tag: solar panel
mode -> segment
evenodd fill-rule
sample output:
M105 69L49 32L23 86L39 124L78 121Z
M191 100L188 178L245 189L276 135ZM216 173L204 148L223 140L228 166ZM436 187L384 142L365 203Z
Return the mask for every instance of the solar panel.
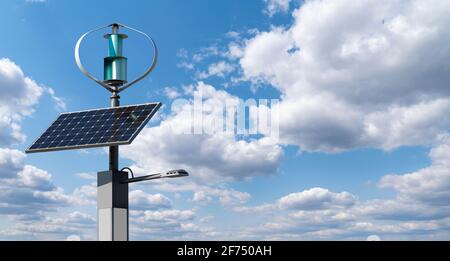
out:
M66 113L62 113L50 126L26 151L27 153L85 148L118 145L130 144L150 119L154 115L161 105L161 103L149 103L145 104L107 108Z

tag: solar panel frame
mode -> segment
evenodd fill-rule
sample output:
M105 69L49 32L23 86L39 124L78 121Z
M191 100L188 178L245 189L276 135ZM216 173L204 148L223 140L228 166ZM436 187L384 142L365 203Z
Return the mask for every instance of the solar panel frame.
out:
M115 107L101 108L71 112L62 113L50 124L48 128L43 131L25 151L27 153L32 153L52 151L68 150L89 148L124 145L130 144L136 137L158 110L161 106L161 102L155 102L153 103L148 103ZM75 145L79 140L71 139L66 146L57 146L41 148L32 148L38 141L44 137L44 134L52 130L59 128L59 131L63 130L67 127L67 123L74 119L75 117L70 117L70 115L78 114L75 116L80 117L82 121L84 116L90 112L97 111L101 112L103 111L114 110L114 112L121 111L121 114L118 118L127 110L133 111L133 108L141 106L149 106L154 104L153 108L132 133L130 130L124 132L130 137L126 140L118 141L108 141L113 137L109 136L108 140L91 144L87 144ZM114 122L114 116L109 116L105 113L98 119L103 119L102 123L109 122L106 120L112 121L107 132L112 128L113 124L117 122L117 118ZM91 129L97 128L101 129L101 126L97 125L92 125ZM120 128L119 124L116 124L117 128L114 133L118 133ZM75 125L69 132L76 133ZM65 126L61 124L56 125L56 121L64 122ZM53 133L45 137L49 138ZM142 115L138 114L137 119ZM98 134L104 138L105 138L104 135ZM76 125L81 125L79 121ZM56 133L54 137L59 137ZM93 114L90 119L95 117ZM82 138L79 135L77 139ZM89 141L93 141L92 137ZM73 136L77 138L77 135ZM75 143L71 145L70 143ZM114 113L110 114L114 115ZM61 144L61 142L57 144Z

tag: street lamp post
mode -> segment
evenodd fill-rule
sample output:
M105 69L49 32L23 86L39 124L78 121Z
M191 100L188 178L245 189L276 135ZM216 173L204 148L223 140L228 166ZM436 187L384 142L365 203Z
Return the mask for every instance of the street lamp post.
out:
M158 50L156 44L150 36L138 30L118 23L115 23L110 25L94 29L81 36L76 45L75 50L75 59L79 68L85 75L99 84L111 93L111 107L117 107L120 103L120 98L119 93L146 77L156 66L158 57ZM97 217L98 223L97 228L98 240L110 240L114 241L119 240L129 240L128 223L129 216L128 191L128 183L160 178L169 177L164 175L139 177L128 179L128 173L119 169L119 149L117 145L113 145L109 147L109 171L98 172L97 179ZM123 56L123 40L127 38L127 35L119 33L120 27L125 28L145 36L150 42L154 49L152 63L142 75L129 82L127 80L127 58ZM104 58L104 80L100 81L88 72L82 65L79 54L79 49L82 41L88 34L111 26L112 32L104 36L108 41L108 56ZM187 172L181 170L178 176L188 176Z
M144 78L147 74L151 72L156 65L157 59L157 50L156 45L152 39L146 34L132 28L115 23L110 25L112 29L111 33L104 36L108 41L108 56L104 58L104 78L102 86L110 87L108 90L112 93L111 100L111 107L116 107L120 105L120 98L119 93L138 81ZM119 169L119 146L109 146L109 171L98 172L97 177L97 235L99 241L125 241L129 240L129 206L128 183L143 181L160 178L177 177L188 176L187 172L183 170L174 171L170 171L164 174L157 174L139 177L128 178L128 172ZM152 64L144 75L124 86L127 82L127 58L123 56L123 39L127 39L127 35L118 33L120 26L127 28L145 35L151 42L155 51ZM77 44L76 58L78 63L79 59L78 52L79 44ZM79 68L86 74L83 70L82 66ZM80 44L82 38L79 41Z
M143 32L121 24L116 23L91 30L82 35L78 40L75 47L75 61L81 72L111 93L110 102L111 108L106 108L65 113L60 114L56 120L43 132L25 152L30 153L109 146L109 167L107 171L97 172L97 230L98 240L105 241L125 241L129 239L129 217L128 184L130 183L162 178L172 178L188 176L186 170L177 170L144 176L135 177L131 169L126 167L119 170L119 145L130 144L136 137L145 125L161 106L161 102L124 106L120 106L120 98L119 93L145 78L157 65L158 50L155 43L151 37ZM127 58L123 56L123 42L128 36L118 32L121 27L145 36L151 44L154 50L151 64L142 75L131 81L127 81ZM108 41L108 56L104 58L104 69L103 80L99 80L88 72L81 63L79 52L82 41L88 34L111 27L112 31L104 36ZM131 173L132 178L128 178L128 173L125 169Z
M129 240L128 218L129 216L128 190L128 184L120 181L127 178L127 173L119 170L119 146L109 146L109 171L98 172L97 177L97 237L99 241L125 241ZM126 82L127 60L122 54L123 46L122 48L123 39L128 37L124 34L118 34L119 24L112 24L112 33L104 36L108 41L108 56L104 58L104 83L110 85L112 89L110 98L111 102L111 107L118 107L120 104L120 97L117 90Z

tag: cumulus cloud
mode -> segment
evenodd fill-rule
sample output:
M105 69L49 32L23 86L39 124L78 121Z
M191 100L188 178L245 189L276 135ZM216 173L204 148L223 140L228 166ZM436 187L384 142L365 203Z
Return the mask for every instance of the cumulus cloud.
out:
M15 177L16 173L20 171L23 166L23 161L25 157L25 154L20 151L12 149L4 148L0 148L0 179L11 178Z
M299 145L303 150L333 152L364 147L375 147L389 150L400 146L431 144L447 131L450 126L448 115L450 100L447 84L450 80L447 65L450 55L447 45L450 35L448 27L450 3L437 0L427 3L420 1L377 1L367 0L356 3L352 1L327 1L307 1L293 13L294 23L287 27L274 27L267 31L257 33L254 37L247 39L240 62L244 78L253 82L268 82L281 91L283 100L280 104L280 130L283 143Z
M5 215L15 215L19 216L28 215L35 216L38 212L42 213L55 211L57 208L71 205L73 201L71 196L64 193L63 189L54 185L50 173L31 165L24 165L25 154L21 151L10 149L0 149L0 169L2 169L0 178L1 182L0 187L0 214Z
M197 75L199 79L204 79L208 78L212 76L222 77L223 78L228 74L234 71L235 69L233 65L224 61L219 61L221 62L214 63L210 65L209 66L207 70L208 71L201 72Z
M411 173L400 175L386 175L380 180L379 185L382 188L391 188L398 192L402 198L416 200L423 203L444 207L450 207L450 139L446 136L442 142L442 143L432 149L429 154L431 161L431 165Z
M176 88L172 87L166 87L162 89L164 90L163 91L165 95L166 96L171 99L174 99L180 96L181 95L179 91Z
M215 43L215 44L205 47L199 49L192 52L188 52L187 50L183 48L178 51L177 56L180 60L177 64L177 67L186 69L187 70L194 70L201 63L210 62L211 58L216 58L214 57L219 56L223 57L227 54ZM217 71L216 69L212 69L212 71ZM211 67L217 67L216 65ZM196 74L199 74L198 70Z
M291 193L278 199L275 203L268 204L264 204L257 206L250 207L244 206L235 207L234 210L238 212L245 212L249 213L256 212L270 212L274 210L318 210L322 209L349 208L356 204L358 200L357 196L347 192L336 193L328 190L328 189L316 187L299 192Z
M330 230L339 231L339 235L343 234L347 236L354 233L349 231L349 227L363 217L354 210L358 208L359 201L355 195L347 192L333 192L324 188L312 188L302 191L293 193L283 196L271 203L266 203L254 206L241 206L233 208L234 212L250 214L260 213L259 218L263 217L260 224L241 228L240 239L252 239L256 238L268 240L280 240L317 239L322 237L319 235L314 235L310 233L323 233Z
M74 239L95 240L95 217L77 211L65 214L63 213L72 207L87 206L88 208L96 204L97 187L95 182L75 188L72 194L67 193L61 188L54 184L50 173L31 165L24 164L25 154L17 150L9 149L0 149L0 157L1 180L0 187L0 216L7 218L12 223L0 231L0 239L55 240ZM170 226L177 222L177 235L182 236L190 232L181 229L185 222L192 224L195 217L194 210L180 210L172 209L172 203L170 199L160 193L150 194L141 190L131 190L129 196L130 210L133 214L132 228L134 224L151 222L155 227L164 231L162 227ZM146 239L146 233L139 230L139 235ZM88 175L89 180L92 175Z
M0 237L4 240L24 239L31 240L95 240L95 227L96 223L95 218L88 214L76 211L55 217L46 217L41 220L35 221L37 220L26 222L16 222L12 226L2 230L0 230Z
M279 199L278 203L281 208L302 209L312 209L329 208L330 206L337 207L349 207L356 203L357 197L347 192L335 193L323 188L313 188L304 191L296 193L292 193Z
M92 183L75 188L72 194L73 202L78 205L94 205L96 204L97 194L97 184L96 182L92 182Z
M172 205L170 199L160 193L151 195L141 190L134 190L129 193L129 198L130 208L135 209L153 209L170 208Z
M81 179L90 180L96 180L96 175L92 173L89 173L84 172L80 173L76 173L76 176L80 177Z
M273 202L252 206L238 206L233 208L235 212L246 214L262 213L259 217L264 217L259 225L246 228L242 231L242 239L261 238L278 240L283 239L343 239L362 240L373 234L381 235L386 239L409 239L417 237L423 240L429 239L433 240L448 238L448 233L444 232L449 228L450 203L448 199L450 188L448 180L450 161L450 147L448 138L444 138L441 143L433 148L430 152L431 165L411 173L401 174L391 174L383 176L378 183L378 187L393 189L395 193L393 198L360 200L357 196L347 192L333 192L323 188L313 188L283 196Z
M244 140L237 140L234 134L229 134L222 132L208 134L206 127L212 126L211 122L221 122L223 115L209 109L214 108L222 108L227 101L238 103L240 99L221 90L217 90L212 86L199 82L192 91L192 95L203 97L203 112L202 119L204 124L192 121L193 110L197 110L191 102L175 110L162 121L159 126L144 128L132 144L123 148L122 156L135 162L135 169L144 173L153 172L163 172L176 168L184 168L191 173L190 179L211 184L218 183L225 181L240 180L259 175L275 175L282 153L282 148L277 145L267 143L264 139ZM196 129L193 133L188 131L199 126L205 130L197 134Z
M226 187L224 184L220 185L215 185L211 184L207 185L192 181L175 181L171 182L159 181L155 181L151 188L156 190L168 192L193 192L192 199L193 202L205 204L206 203L212 203L215 199L224 206L234 206L241 205L245 203L249 200L251 196L249 193L240 191L230 188Z
M170 210L165 210L155 211L147 210L143 212L143 216L139 218L136 219L136 222L157 221L166 221L171 220L169 221L178 220L178 221L185 220L192 220L195 216L195 212L191 210L180 210L172 209ZM139 212L134 212L133 215L142 214Z
M45 90L50 96L54 103L55 104L55 108L59 111L65 111L67 108L67 106L63 98L57 96L53 88L47 87L46 86Z
M165 239L176 240L201 239L205 240L210 239L219 233L214 228L204 225L205 224L200 225L195 222L196 214L194 210L186 210L168 209L170 210L144 211L131 211L130 214L130 236L135 240L144 240Z
M39 98L45 93L49 95L55 103L58 110L65 110L66 106L62 98L57 96L52 88L42 86L29 77L25 75L21 68L8 58L0 58L0 89L2 93L0 97L0 146L4 145L8 146L15 143L19 143L25 141L25 134L22 133L20 123L23 118L31 115L34 111L34 107L38 102Z
M210 203L212 201L212 197L207 195L204 191L196 191L193 196L192 199L194 202L203 203Z
M25 165L21 171L17 174L18 176L18 180L20 184L22 186L34 189L47 191L48 190L52 190L55 188L51 180L51 176L47 171L43 170L31 165Z
M381 238L377 235L371 235L367 237L366 241L381 241Z
M260 211L264 211L258 217L263 219L257 224L240 228L239 233L236 232L236 236L241 239L290 240L310 240L327 239L364 240L370 235L375 233L384 236L382 237L389 240L398 239L410 239L418 235L421 240L444 238L448 236L440 233L443 229L447 229L449 218L440 216L428 216L421 219L408 217L407 215L398 215L397 209L383 209L371 205L375 202L368 202L357 202L351 206L334 206L330 205L326 208L301 210L289 209L275 209L273 204L268 204L237 210L240 213L247 213L251 215ZM423 208L416 211L410 209L409 212L413 214L417 214L422 210L429 210ZM376 212L367 211L368 206L377 208ZM382 204L383 207L389 207L389 204ZM378 216L382 213L387 213L387 215ZM404 205L403 209L408 209ZM270 206L269 210L266 206Z
M289 6L291 2L291 0L264 0L266 7L264 11L267 15L271 17L277 13L281 12L285 13L289 10Z
M409 199L403 198L401 194L393 199L375 199L362 202L354 210L355 214L372 217L372 219L383 220L402 220L406 221L415 220L438 220L447 217L450 213L450 207L438 207L431 204L428 204ZM414 204L414 208L410 207Z
M71 235L67 237L66 240L67 241L81 241L81 239L79 235Z
M21 131L19 123L23 117L31 115L33 111L33 106L37 103L39 98L44 93L44 88L40 86L30 78L25 76L20 67L10 60L6 58L0 58L0 78L2 95L0 97L0 145L10 145L10 144L24 141L25 136Z
M418 1L367 1L355 3L347 1L309 1L293 12L294 23L286 27L272 26L269 31L258 32L247 40L229 43L229 60L239 59L244 79L256 84L269 83L281 92L280 115L280 137L283 144L295 144L308 151L333 152L369 147L381 148L387 150L410 145L434 145L430 153L431 165L411 173L386 175L377 183L380 188L392 189L395 193L394 197L386 199L359 200L356 196L347 192L333 192L323 188L315 188L289 194L269 203L264 203L254 206L237 206L232 209L240 213L262 213L266 222L239 230L242 239L256 238L277 239L311 239L338 238L363 240L373 235L382 235L383 239L411 239L418 235L423 239L437 239L448 238L448 233L444 232L448 227L450 211L449 198L449 145L446 134L450 126L449 116L450 100L447 84L449 78L447 62L450 54L446 46L450 35L447 25L450 6L446 1L433 1L429 3ZM198 193L192 198L202 202L210 200L204 193Z

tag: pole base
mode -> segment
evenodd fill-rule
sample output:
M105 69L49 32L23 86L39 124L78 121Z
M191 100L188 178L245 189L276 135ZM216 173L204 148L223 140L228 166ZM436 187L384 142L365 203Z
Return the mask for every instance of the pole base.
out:
M129 237L128 234L128 184L121 181L128 179L128 173L123 171L115 171L111 170L107 171L98 172L97 177L97 235L99 241L127 241Z

